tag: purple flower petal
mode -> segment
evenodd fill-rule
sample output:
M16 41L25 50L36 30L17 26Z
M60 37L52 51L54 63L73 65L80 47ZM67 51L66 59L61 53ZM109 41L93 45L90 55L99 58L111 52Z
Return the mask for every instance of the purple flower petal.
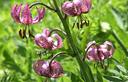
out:
M42 33L44 36L49 37L50 33L49 29L47 28L45 28Z
M103 43L105 44L103 45L106 45L107 53L108 53L108 57L111 58L114 52L114 48L111 42L107 41Z
M36 35L35 36L35 42L39 47L46 48L47 49L52 47L50 46L48 41L47 38L47 37L41 35L43 34L38 34Z
M21 18L21 23L26 24L27 25L32 24L32 18L29 6L30 5L26 4L22 11Z
M38 13L38 14L33 20L33 24L38 22L42 19L43 19L45 12L45 8L41 9L37 9Z
M94 60L95 61L99 61L100 59L97 51L99 50L97 49L96 45L93 45L88 49L87 54L87 58L92 61Z
M90 10L91 6L91 0L81 0L82 4L81 9L82 13L86 13Z
M54 44L52 49L54 50L58 48L61 48L62 46L62 39L58 34L54 34L52 35L53 37L54 38L58 41L54 41Z
M11 10L11 15L14 20L15 21L20 23L20 16L21 8L22 4L18 6L17 4L13 6Z

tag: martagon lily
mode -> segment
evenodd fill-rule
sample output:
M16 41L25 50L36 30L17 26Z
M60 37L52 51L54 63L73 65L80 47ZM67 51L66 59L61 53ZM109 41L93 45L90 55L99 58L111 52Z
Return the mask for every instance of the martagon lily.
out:
M36 61L33 65L33 68L34 70L38 75L43 76L50 78L57 78L63 75L63 69L60 63L56 61L52 61L50 64L48 61L41 60Z
M89 11L91 8L91 0L74 0L72 1L68 1L64 2L64 4L62 6L62 10L66 15L75 16L82 15L80 14L85 13L89 12Z
M107 41L106 41L102 44L99 45L95 43L97 42L93 41L91 42L89 42L86 49L84 49L88 52L87 53L86 55L88 60L95 61L102 61L106 59L111 58L114 52L114 48L111 42Z
M11 15L15 22L21 23L27 25L38 23L44 16L45 12L45 8L39 9L41 8L37 8L38 15L34 18L32 18L31 12L28 4L26 4L22 9L22 4L18 5L17 4L13 6L11 10Z
M35 43L40 47L45 49L54 50L62 47L62 38L56 33L55 33L51 35L49 30L46 28L46 30L45 28L41 34L36 34L35 37Z

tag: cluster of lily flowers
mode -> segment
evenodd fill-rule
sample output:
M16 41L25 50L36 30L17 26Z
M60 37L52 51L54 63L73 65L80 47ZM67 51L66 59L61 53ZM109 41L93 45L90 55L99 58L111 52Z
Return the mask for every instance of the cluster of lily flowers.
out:
M12 8L11 15L15 22L21 23L25 25L28 25L37 23L41 21L41 19L43 19L45 12L45 8L39 9L41 8L37 8L38 15L34 18L32 18L32 17L29 5L27 4L23 7L22 3L21 5L14 5ZM86 57L88 60L93 61L102 61L108 58L111 58L113 54L114 50L114 48L111 42L107 41L100 45L96 44L96 43L94 40L93 42L89 42L87 45L87 48L84 50L87 52ZM61 36L58 35L60 34L54 33L52 34L48 28L44 29L42 33L37 34L34 36L34 40L35 44L41 48L43 48L49 50L55 50L61 48L63 43ZM63 69L60 63L56 61L53 60L51 63L48 61L42 60L38 60L33 64L33 68L34 70L38 75L47 77L51 78L55 78L59 77L63 75ZM91 0L74 0L72 1L66 1L62 6L62 10L64 14L73 16L77 16L83 13L88 13L91 7Z
M43 19L45 12L45 8L39 9L38 7L37 9L38 15L34 18L32 18L32 16L29 5L27 3L23 8L21 3L21 5L17 5L17 4L13 6L11 11L11 15L15 22L20 23L26 25L34 24L40 22L41 20L42 19ZM55 78L60 77L63 73L63 69L59 62L55 61L52 61L50 64L49 61L42 60L38 60L33 64L33 68L37 74L42 76ZM62 39L57 33L51 34L49 30L49 29L46 28L46 30L45 28L41 34L36 34L34 37L35 42L39 47L50 50L55 50L62 47Z

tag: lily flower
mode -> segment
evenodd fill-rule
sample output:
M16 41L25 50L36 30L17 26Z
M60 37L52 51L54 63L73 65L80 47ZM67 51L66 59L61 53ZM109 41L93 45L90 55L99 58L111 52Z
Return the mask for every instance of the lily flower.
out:
M91 0L74 0L72 1L68 1L64 2L64 4L62 6L62 10L66 15L75 16L82 15L80 14L85 13L89 12L89 11L91 8Z
M50 31L48 29L44 29L42 33L40 34L36 34L35 37L35 43L40 47L47 49L54 50L62 47L62 39L59 35L55 33L55 34L50 35Z
M52 78L57 78L63 75L63 69L59 62L55 61L53 61L50 63L47 61L40 60L36 61L33 65L33 68L34 70L38 75L47 77Z
M111 42L107 41L100 45L97 45L95 41L91 42L89 42L86 49L85 49L87 52L87 56L88 60L101 61L102 61L108 58L111 58L114 52L114 48Z
M11 15L15 22L21 23L27 25L38 23L44 16L45 12L45 8L39 9L38 7L37 9L38 15L34 18L32 18L31 12L28 4L26 4L22 9L22 4L18 5L17 4L13 6L11 10Z

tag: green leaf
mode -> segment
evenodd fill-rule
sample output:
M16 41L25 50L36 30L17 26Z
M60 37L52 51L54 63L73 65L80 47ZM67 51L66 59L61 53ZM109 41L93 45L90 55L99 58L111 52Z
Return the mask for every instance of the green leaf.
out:
M1 77L0 82L14 82L14 75L10 75L5 72L5 74ZM16 77L15 76L15 78L16 78Z
M118 26L123 30L125 30L123 20L121 14L116 8L112 7L111 6L111 11L114 16Z
M97 68L97 78L98 82L103 82L103 79L101 74Z
M118 71L114 69L110 69L107 71L117 76L121 76L120 75L119 71Z
M116 76L106 76L105 74L104 78L110 81L115 82L122 82L124 81L120 78Z
M18 45L18 47L17 51L20 55L21 53L21 56L25 57L26 55L26 48L24 46Z
M124 67L120 65L116 65L116 66L121 72L126 73L127 73L127 71Z
M4 50L3 53L3 55L5 59L2 64L3 66L12 70L14 70L20 72L21 74L25 74L24 73L20 67L18 66L14 60L9 54L7 50Z
M71 81L74 82L83 82L83 80L78 76L73 73L71 73Z

